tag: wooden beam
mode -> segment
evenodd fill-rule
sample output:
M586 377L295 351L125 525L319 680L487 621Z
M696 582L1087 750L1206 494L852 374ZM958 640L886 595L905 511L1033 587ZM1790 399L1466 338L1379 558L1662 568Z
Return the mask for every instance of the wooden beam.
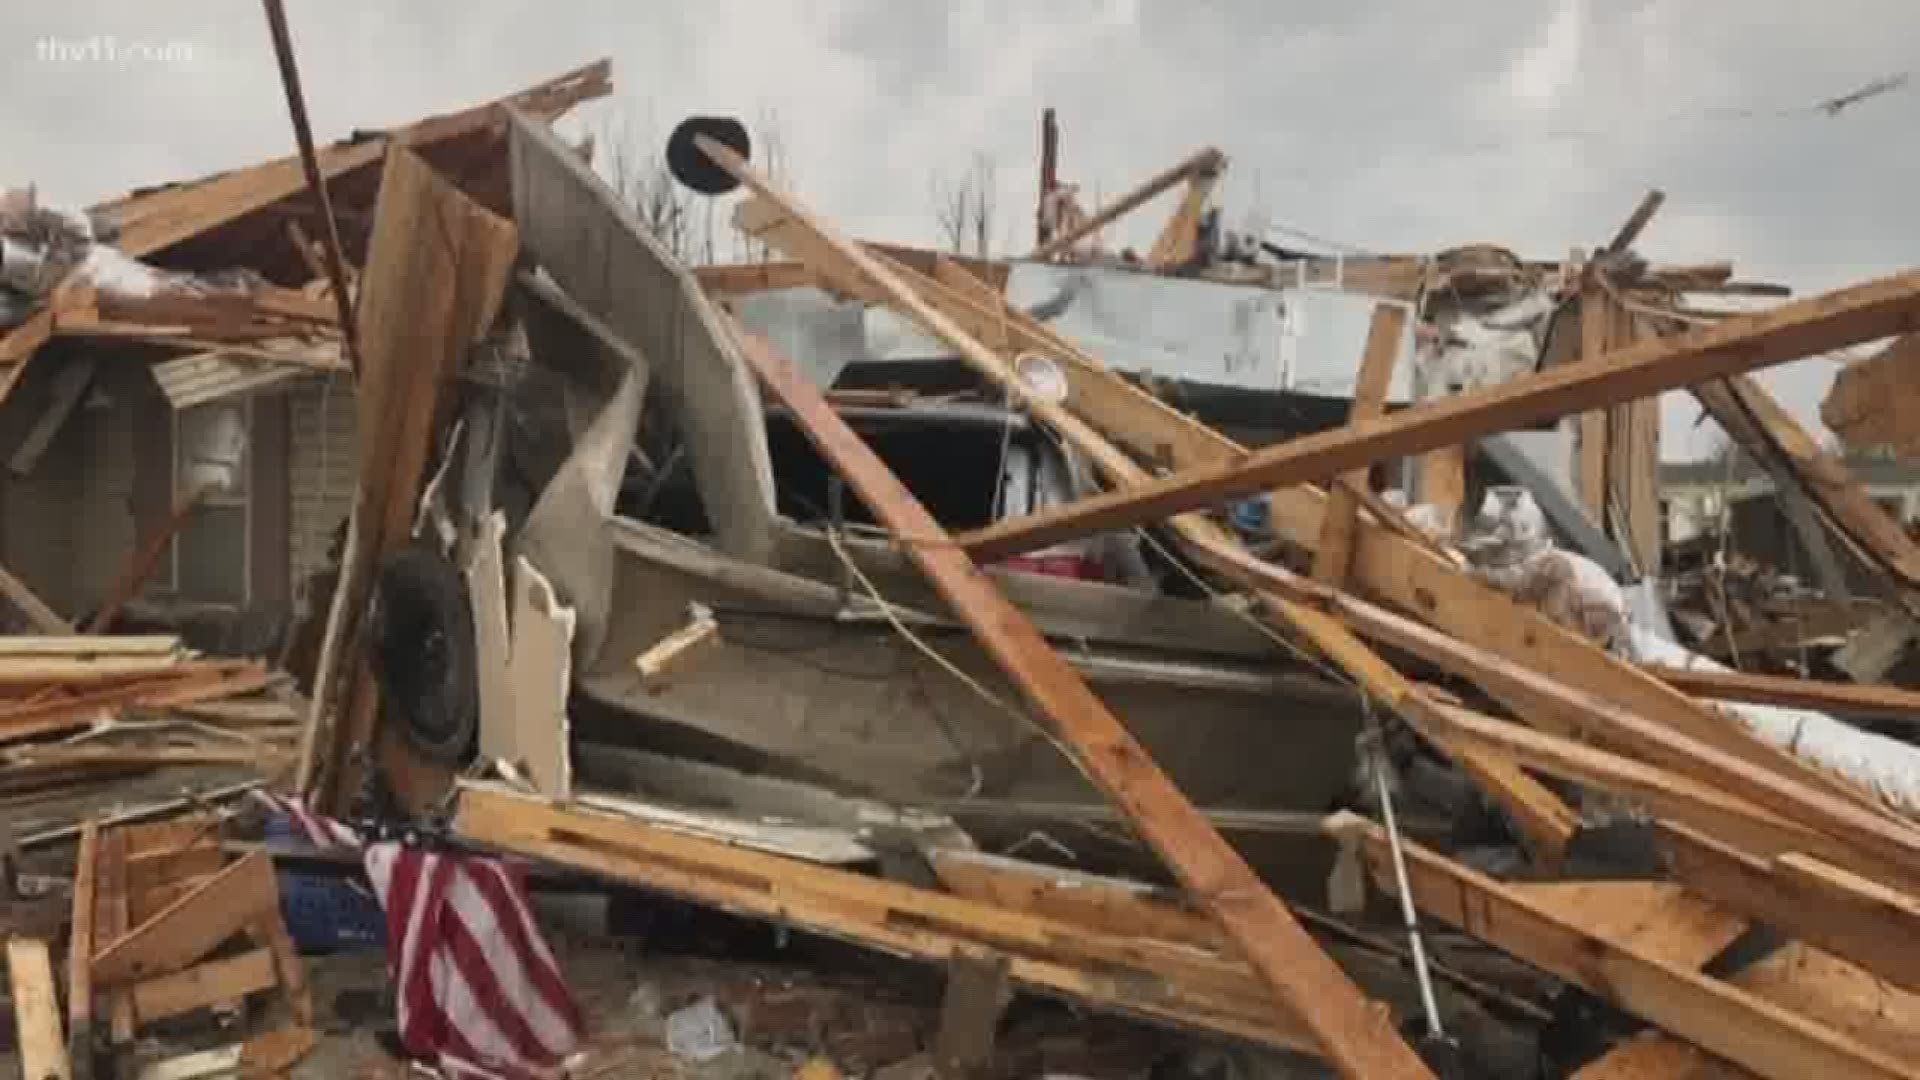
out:
M1472 679L1502 698L1524 703L1523 716L1564 736L1577 736L1659 767L1704 781L1788 820L1813 828L1852 850L1849 866L1885 880L1920 883L1920 832L1908 822L1804 784L1785 772L1769 767L1772 759L1760 752L1748 758L1636 714L1618 702L1589 698L1556 682L1549 676L1503 660L1416 622L1342 595L1332 599L1335 610L1361 633L1434 663L1470 669Z
M1910 610L1920 610L1920 550L1901 523L1888 514L1852 476L1845 463L1826 450L1756 379L1742 377L1694 387L1695 396L1714 418L1738 440L1781 487L1796 487L1821 508L1830 525L1890 575L1893 594L1915 593L1907 598Z
M1291 440L1250 453L1242 460L1192 468L1134 490L1104 493L1040 513L1002 522L960 537L968 552L980 561L993 561L1100 532L1144 524L1268 490L1325 478L1385 459L1408 456L1577 411L1610 406L1920 327L1920 271L1913 271L1723 322L1669 339L1650 340L1612 351L1602 359L1524 375L1486 390L1417 405L1385 417L1364 431L1333 430Z
M1217 185L1219 175L1218 171L1190 176L1187 180L1187 189L1175 211L1169 218L1158 235L1147 257L1147 264L1156 270L1169 271L1184 267L1193 262L1198 252L1199 229L1207 202Z
M276 983L272 953L264 949L255 949L238 955L193 966L183 971L136 983L131 990L135 1012L142 1026L164 1018L211 1007L222 1002L237 1001L252 993L272 988Z
M0 564L0 594L25 616L38 633L53 635L72 635L75 628L36 595L28 585L13 574L4 566Z
M467 840L612 878L737 913L917 958L943 963L959 947L989 948L1010 955L1012 977L1028 987L1082 999L1095 1005L1250 1039L1265 1046L1313 1050L1305 1028L1283 1011L1276 1012L1271 996L1244 961L1115 935L1104 928L1044 916L743 848L629 819L569 809L494 788L468 787L460 792L453 830Z
M1733 671L1649 667L1645 670L1682 692L1706 698L1838 713L1849 716L1865 716L1920 725L1920 691L1882 685L1867 685Z
M1920 904L1912 895L1854 875L1797 851L1768 856L1740 848L1702 829L1666 822L1660 826L1660 844L1676 876L1689 888L1726 909L1767 924L1849 960L1910 990L1920 990Z
M97 867L100 849L98 825L91 818L82 824L77 850L73 883L68 962L68 1041L69 1057L78 1076L92 1077L94 1052L92 960L96 945L95 924L97 897Z
M92 384L98 357L92 354L71 358L52 377L48 401L8 462L8 468L17 476L27 476L32 473L40 458L59 433Z
M1576 428L1576 487L1589 517L1603 531L1608 531L1608 478L1607 473L1609 437L1608 410L1603 407L1580 412ZM1608 353L1613 329L1612 302L1590 270L1583 278L1580 300L1580 344L1576 363L1597 362Z
M8 972L15 1017L15 1037L22 1080L69 1080L71 1070L48 946L43 940L13 936L6 943Z
M1603 250L1610 253L1624 252L1634 244L1667 198L1661 189L1650 189Z
M206 487L197 487L185 493L156 532L142 540L129 555L106 597L87 624L88 632L96 634L105 634L123 607L139 595L156 570L162 558L169 550L174 537L185 527L206 491Z
M1177 165L1154 176L1097 211L1077 227L1056 236L1035 248L1026 258L1039 261L1052 258L1186 179L1225 169L1226 156L1217 149L1207 148L1196 153Z
M1898 1059L1735 987L1669 961L1595 924L1529 896L1527 890L1501 883L1415 844L1402 844L1413 899L1424 914L1454 926L1530 964L1608 1000L1635 1015L1769 1080L1803 1080L1810 1077L1844 1077L1866 1080L1911 1080L1913 1072ZM1359 844L1371 874L1384 890L1395 890L1395 876L1385 830L1353 815L1341 815L1329 827L1346 841Z
M740 333L741 353L774 397L790 409L804 433L893 534L904 539L910 555L1074 757L1077 764L1109 795L1192 894L1220 920L1285 1008L1304 1022L1342 1073L1357 1080L1432 1074L1394 1030L1388 1017L1363 996L1203 816L1177 790L1144 749L1028 621L960 551L948 543L943 529L795 368L760 339Z
M1911 333L1891 343L1871 357L1854 361L1839 369L1821 406L1822 422L1839 436L1844 446L1855 452L1890 449L1900 456L1920 456L1920 425L1911 424L1910 417L1920 413L1920 333Z
M1392 375L1406 327L1407 309L1396 303L1376 303L1347 419L1347 428L1360 431L1384 413ZM1343 584L1350 568L1354 536L1358 527L1359 505L1350 485L1367 486L1367 469L1346 473L1344 482L1331 485L1328 507L1313 567L1314 579L1336 587Z
M980 336L992 335L1014 347L1036 349L1050 356L1080 356L1072 345L995 297L992 308L982 306L978 288L955 289L918 274L880 253L863 251L831 234L736 160L736 174L759 194L739 208L752 218L760 235L860 296L896 307L955 349L959 356L1091 460L1108 479L1123 488L1149 482L1149 475L1097 431L1057 404L1034 398L1012 372L1010 365L981 342ZM1297 632L1349 672L1374 699L1420 726L1418 712L1400 708L1400 701L1421 693L1339 622L1281 593L1266 597L1284 632ZM1531 850L1548 865L1554 862L1575 828L1574 814L1554 794L1518 769L1491 756L1471 751L1457 756L1462 766L1513 816ZM1205 517L1189 514L1169 522L1186 547L1206 553L1229 574L1246 581L1238 563L1249 556L1239 541ZM1121 405L1135 400L1140 392L1124 383L1114 396ZM1266 583L1255 581L1249 587L1270 592Z

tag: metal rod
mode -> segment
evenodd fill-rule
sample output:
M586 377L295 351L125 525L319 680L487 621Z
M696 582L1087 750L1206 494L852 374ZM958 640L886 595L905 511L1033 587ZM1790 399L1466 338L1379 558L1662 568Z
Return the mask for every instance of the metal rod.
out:
M1430 1035L1437 1040L1445 1038L1429 965L1414 903L1388 781L1388 773L1391 766L1380 731L1368 708L1372 749L1376 757L1375 780L1394 867L1398 895Z
M320 173L282 0L263 0L303 168L324 225L323 248L345 349L351 369L358 373L359 361L351 300L348 292L341 238L327 188Z

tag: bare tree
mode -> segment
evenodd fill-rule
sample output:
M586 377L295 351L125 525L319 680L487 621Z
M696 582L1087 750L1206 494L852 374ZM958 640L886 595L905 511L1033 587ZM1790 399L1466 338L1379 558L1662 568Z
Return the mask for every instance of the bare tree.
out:
M984 152L976 152L956 182L936 174L931 185L936 220L943 243L955 253L984 259L990 257L994 239L995 195L995 174L993 160Z

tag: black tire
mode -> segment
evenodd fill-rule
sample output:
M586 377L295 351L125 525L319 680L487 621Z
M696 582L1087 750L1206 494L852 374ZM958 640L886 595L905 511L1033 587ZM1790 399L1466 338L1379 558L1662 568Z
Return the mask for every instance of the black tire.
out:
M427 758L448 764L461 765L471 756L477 733L477 660L470 603L462 575L433 545L416 541L390 556L381 568L377 585L375 626L369 655L390 721L398 721L408 742Z

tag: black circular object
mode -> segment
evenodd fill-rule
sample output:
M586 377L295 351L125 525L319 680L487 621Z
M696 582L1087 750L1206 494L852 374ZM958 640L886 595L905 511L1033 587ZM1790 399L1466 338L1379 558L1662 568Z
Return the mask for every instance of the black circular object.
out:
M381 567L378 580L372 662L389 716L399 719L408 741L428 758L457 765L469 755L475 740L478 719L477 658L470 604L461 572L433 545L416 541L391 555Z
M728 147L745 159L751 158L751 141L746 127L736 119L723 117L689 117L676 127L668 142L666 157L669 170L678 182L697 192L708 195L725 194L738 186L739 181L710 157L697 144L696 137L704 135Z

